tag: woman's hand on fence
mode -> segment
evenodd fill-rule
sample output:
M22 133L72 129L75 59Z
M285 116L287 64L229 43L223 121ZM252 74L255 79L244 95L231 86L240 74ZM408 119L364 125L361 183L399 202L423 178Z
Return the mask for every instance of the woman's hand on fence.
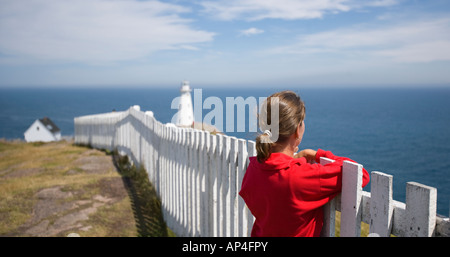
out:
M317 151L316 151L312 149L305 149L294 155L294 158L300 158L305 157L308 163L315 163L315 160Z

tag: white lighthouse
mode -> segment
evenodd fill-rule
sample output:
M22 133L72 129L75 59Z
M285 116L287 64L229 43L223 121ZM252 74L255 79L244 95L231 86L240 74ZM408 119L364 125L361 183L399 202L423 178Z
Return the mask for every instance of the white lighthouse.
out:
M193 108L190 91L191 93L191 90L188 81L183 81L180 90L181 95L179 103L178 113L176 123L177 126L187 127L191 127L192 126L194 122Z

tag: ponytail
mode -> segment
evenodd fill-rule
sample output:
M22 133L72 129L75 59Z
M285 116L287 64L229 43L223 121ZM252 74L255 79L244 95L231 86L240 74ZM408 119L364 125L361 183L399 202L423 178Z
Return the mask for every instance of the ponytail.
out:
M271 153L272 147L275 143L270 139L270 135L266 133L262 134L261 134L256 137L256 146L257 156L257 160L261 163L268 159L270 157Z

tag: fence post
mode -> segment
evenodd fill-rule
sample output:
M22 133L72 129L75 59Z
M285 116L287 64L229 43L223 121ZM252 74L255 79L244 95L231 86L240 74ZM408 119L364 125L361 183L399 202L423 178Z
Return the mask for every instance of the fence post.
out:
M237 181L238 215L239 218L238 223L239 230L237 235L241 237L246 236L248 228L247 215L247 211L244 200L239 196L239 192L241 188L243 178L246 170L248 155L247 148L247 144L246 140L240 139L238 141L238 162L237 177Z
M180 145L181 143L181 129L177 128L175 131L175 139L174 137L175 143L174 151L172 154L175 161L174 179L175 179L173 184L175 192L174 200L174 212L175 210L174 221L175 221L173 227L174 231L178 231L177 230L178 227L181 222L180 217L180 205L181 207L180 198L180 191L179 193L180 188L181 170L181 152L179 147L175 147Z
M231 139L229 136L224 136L223 145L224 149L222 155L222 167L221 171L222 181L221 185L222 193L222 205L221 203L222 213L223 231L222 235L227 237L231 236L230 207L230 188L229 184L230 176L230 161Z
M166 195L166 202L167 200L166 206L168 215L167 220L168 220L168 224L172 225L171 218L170 219L172 212L171 208L172 200L172 193L171 176L172 166L171 168L172 161L171 157L169 153L171 146L171 130L172 128L165 126L165 142L166 146L165 155L165 168L164 173L165 173Z
M197 179L198 171L198 153L197 149L198 145L198 137L197 133L195 129L191 129L192 142L191 149L192 160L191 165L191 198L192 204L191 208L192 212L191 211L192 219L192 236L198 236L198 222L197 209L197 205L198 195L197 197L198 189Z
M161 185L161 203L163 207L163 209L162 209L164 217L167 217L167 195L166 188L167 190L166 172L167 170L165 166L166 162L165 161L166 157L165 152L166 147L165 132L166 128L165 126L161 126L161 146L160 151L161 149L160 160L160 168L159 168L161 179L160 181Z
M229 205L230 209L228 213L229 217L230 224L230 236L237 236L238 231L238 227L237 222L238 224L237 198L238 194L237 193L237 184L238 152L238 139L234 137L230 137L230 150L229 165L230 169L229 178L229 199L230 203Z
M217 198L217 179L216 177L217 171L215 159L216 149L216 141L217 137L213 134L209 134L210 142L209 150L208 155L208 178L209 176L208 185L208 192L207 190L208 198L208 203L207 208L208 206L209 224L209 236L217 236L217 204L216 206Z
M360 236L361 224L361 211L360 211L362 191L362 165L348 161L344 161L342 169L343 169L342 183L341 204L341 222L340 237L356 237Z
M391 233L392 226L393 204L393 176L376 171L371 172L371 190L370 213L370 234L375 233L382 237L389 237Z
M181 188L182 172L182 167L183 163L182 156L182 149L183 148L179 147L174 151L173 155L176 162L175 175L175 182L173 186L175 187L175 212L176 214L174 218L175 219L174 226L172 229L177 235L181 235L178 232L182 223L182 216L181 212L182 208L182 199L180 193ZM182 144L182 129L178 127L175 131L176 133L175 140L175 144L180 145Z
M187 219L187 224L186 228L188 237L189 236L193 236L192 230L193 232L192 223L193 225L192 205L192 153L193 137L191 129L185 129L187 130L186 137L187 141L186 142L187 159L186 170L186 197L187 195L186 202L187 207L186 211Z
M181 171L182 177L182 188L181 192L182 196L182 226L181 226L183 233L180 235L184 236L187 236L188 228L188 182L187 178L188 174L188 146L189 142L188 133L187 129L183 128L182 131L182 143L183 141L182 150L182 173Z
M211 224L211 220L209 218L210 207L209 202L210 195L209 184L209 175L210 171L209 162L210 140L210 133L207 131L202 131L203 142L204 144L202 150L202 156L203 162L202 162L201 185L201 211L202 219L201 217L202 223L202 236L211 236L209 228Z
M203 163L203 153L205 144L204 139L204 134L202 130L196 130L198 145L196 152L197 152L198 168L198 169L196 173L197 180L196 178L197 188L197 201L196 205L198 222L197 221L198 229L198 235L201 236L206 236L203 232L204 226L205 226L202 213L202 202L203 198L202 194L203 186L202 181L203 183L203 174L204 170Z
M177 192L177 185L176 187L178 175L177 177L178 166L177 151L173 151L169 154L171 155L172 163L172 179L171 186L173 187L172 192L172 214L173 212L172 220L173 218L173 223L172 227L174 227L177 221L177 199L178 201ZM172 133L172 140L173 148L175 148L177 144L177 136L178 128L173 128Z
M253 227L253 224L255 220L255 218L252 214L246 205L247 215L247 228L248 228L247 232L247 236L251 236L251 232ZM250 140L249 139L247 144L248 157L251 157L256 156L257 152L256 151L256 145L255 141ZM247 164L246 169L249 163L249 160L247 160Z
M321 237L334 237L335 235L335 219L336 201L336 197L329 202L323 206L323 225L321 233ZM322 157L320 159L320 165L324 165L335 162L334 161L334 160L328 158Z
M200 182L200 175L202 168L202 159L200 154L201 142L201 137L200 130L195 130L194 128L195 140L194 150L195 162L194 168L195 172L194 174L195 190L195 195L194 197L195 201L194 214L196 218L195 219L196 223L195 236L201 236L200 231L201 231L200 210L200 195L201 191Z
M436 212L437 190L436 188L431 187L414 182L408 182L406 186L406 221L405 236L410 237L429 237L433 236L436 222Z
M216 189L215 208L216 211L215 216L216 232L214 236L223 236L223 224L222 219L223 221L222 208L223 204L222 193L222 156L224 152L224 136L217 133L216 138L216 152L215 156L216 170L215 177L216 175Z

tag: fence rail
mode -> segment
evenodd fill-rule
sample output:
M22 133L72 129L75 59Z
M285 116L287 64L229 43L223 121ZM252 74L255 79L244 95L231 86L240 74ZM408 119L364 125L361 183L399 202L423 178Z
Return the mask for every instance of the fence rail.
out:
M172 125L164 125L155 119L152 112L141 112L139 106L134 106L125 111L79 117L74 118L75 130L75 143L92 145L92 147L111 150L118 149L119 153L128 156L131 161L146 168L149 179L155 186L162 203L162 211L167 224L178 236L249 236L253 224L254 218L242 199L238 194L243 177L248 164L248 157L256 155L255 142L188 128L179 128ZM362 173L362 165L350 162L344 162L343 171L343 192L324 207L324 226L321 236L335 236L335 210L341 211L341 236L359 236L361 220L369 224L371 235L388 236L392 234L399 236L450 236L450 223L448 218L436 215L436 189L413 182L407 184L406 204L392 200L392 176L376 171L371 173L371 193L361 190ZM333 161L322 157L320 164L324 165Z

